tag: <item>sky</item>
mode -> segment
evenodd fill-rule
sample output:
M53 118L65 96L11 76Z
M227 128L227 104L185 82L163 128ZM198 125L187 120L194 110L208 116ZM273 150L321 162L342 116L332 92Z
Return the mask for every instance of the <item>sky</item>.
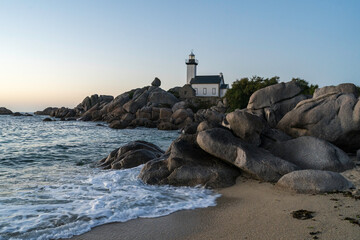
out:
M268 0L264 1L218 0L154 0L108 1L74 0L52 1L28 0L24 1L10 0L0 0L0 107L4 106L14 111L37 111L49 106L74 107L86 97L96 93L116 96L128 90L149 85L156 76L162 81L162 88L166 90L175 86L183 86L186 82L186 68L185 61L192 48L199 62L197 73L203 75L223 73L226 83L230 84L237 79L254 76L268 77L279 76L281 81L286 82L297 76L319 86L334 85L349 82L360 86L360 1L324 0L294 1Z

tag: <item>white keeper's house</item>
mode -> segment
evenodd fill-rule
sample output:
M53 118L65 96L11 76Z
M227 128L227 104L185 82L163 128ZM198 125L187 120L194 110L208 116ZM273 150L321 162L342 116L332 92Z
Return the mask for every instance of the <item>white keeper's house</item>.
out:
M199 76L196 74L196 70L198 63L193 52L192 51L188 58L185 62L187 66L187 84L190 84L195 91L196 92L196 96L201 97L223 97L230 85L225 84L223 74L221 73L218 75L205 75Z

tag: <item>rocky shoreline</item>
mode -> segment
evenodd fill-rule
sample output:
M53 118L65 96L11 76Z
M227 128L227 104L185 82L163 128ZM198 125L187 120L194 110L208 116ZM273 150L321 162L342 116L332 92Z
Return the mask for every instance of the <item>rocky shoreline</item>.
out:
M360 161L360 101L358 89L354 84L343 84L316 89L313 96L302 95L302 87L294 81L272 85L256 91L250 98L247 108L227 113L226 99L206 99L196 98L194 91L189 85L174 88L167 91L160 88L161 81L156 77L150 86L129 91L116 97L95 94L85 98L75 109L63 108L47 108L34 114L47 115L63 120L104 121L109 123L109 127L118 129L139 127L138 126L168 130L182 129L182 133L178 139L174 141L166 152L162 152L158 147L150 143L139 141L129 143L113 151L105 158L99 161L98 166L107 169L119 169L130 168L145 164L139 176L147 184L168 184L178 186L195 186L200 185L212 188L221 188L233 185L237 177L242 175L267 182L276 183L279 187L301 193L321 193L353 189L358 195L360 186L352 183L340 173L356 167ZM9 110L1 108L0 114L14 114ZM356 156L353 161L349 156Z
M299 193L321 193L352 190L356 194L360 193L358 184L353 184L341 173L347 170L354 169L359 164L360 132L360 102L356 86L352 84L344 84L334 87L325 87L317 90L313 97L301 95L301 88L294 82L288 82L267 87L254 93L251 97L247 108L228 113L217 113L224 115L218 119L205 116L200 122L194 120L185 126L180 137L172 143L169 149L164 153L160 153L151 143L141 142L133 142L117 149L98 163L100 167L120 169L134 166L127 162L138 162L137 166L145 163L138 177L148 184L168 184L178 186L195 186L200 185L212 188L221 188L233 185L237 177L241 175L262 181L274 183L280 188ZM355 161L348 156L356 155L356 151L358 155ZM139 158L143 161L134 160Z
M181 129L194 123L207 119L218 122L221 122L226 111L225 103L219 98L196 98L194 90L188 85L181 87L176 87L166 91L160 88L162 82L156 77L151 85L126 92L116 97L95 94L85 99L73 109L63 107L59 108L50 107L43 110L35 112L36 115L46 115L64 120L73 120L78 119L84 121L103 121L108 123L110 128L119 129L140 127L157 128L160 130L174 130Z

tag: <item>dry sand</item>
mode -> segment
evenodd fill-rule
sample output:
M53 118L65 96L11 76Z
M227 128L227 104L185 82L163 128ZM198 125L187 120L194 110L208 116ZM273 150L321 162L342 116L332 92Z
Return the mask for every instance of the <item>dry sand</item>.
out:
M345 197L342 193L318 195L295 194L278 189L272 184L239 177L236 185L219 191L223 196L217 200L217 206L203 209L181 211L162 217L150 219L137 219L122 223L113 223L100 226L80 236L73 237L73 239L92 240L104 239L108 240L117 239L288 239L360 239L360 226L349 222L345 217L350 217L360 221L360 201L350 197ZM292 217L291 211L303 209L315 212L313 219L299 220ZM360 168L346 173L348 177L351 175L354 181L360 181Z

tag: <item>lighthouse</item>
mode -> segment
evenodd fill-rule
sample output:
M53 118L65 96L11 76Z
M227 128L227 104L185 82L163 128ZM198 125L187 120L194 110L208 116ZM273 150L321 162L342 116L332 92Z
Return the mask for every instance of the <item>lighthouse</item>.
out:
M198 63L198 62L195 58L193 51L191 51L191 52L188 59L187 58L185 62L187 66L187 84L191 84L191 79L195 78L196 76L196 70Z
M195 91L195 97L216 97L220 98L225 96L227 89L229 89L229 85L224 83L224 77L222 73L218 75L203 75L197 76L197 69L198 62L195 58L193 51L190 52L189 58L185 60L187 67L187 76L186 83L190 85Z

